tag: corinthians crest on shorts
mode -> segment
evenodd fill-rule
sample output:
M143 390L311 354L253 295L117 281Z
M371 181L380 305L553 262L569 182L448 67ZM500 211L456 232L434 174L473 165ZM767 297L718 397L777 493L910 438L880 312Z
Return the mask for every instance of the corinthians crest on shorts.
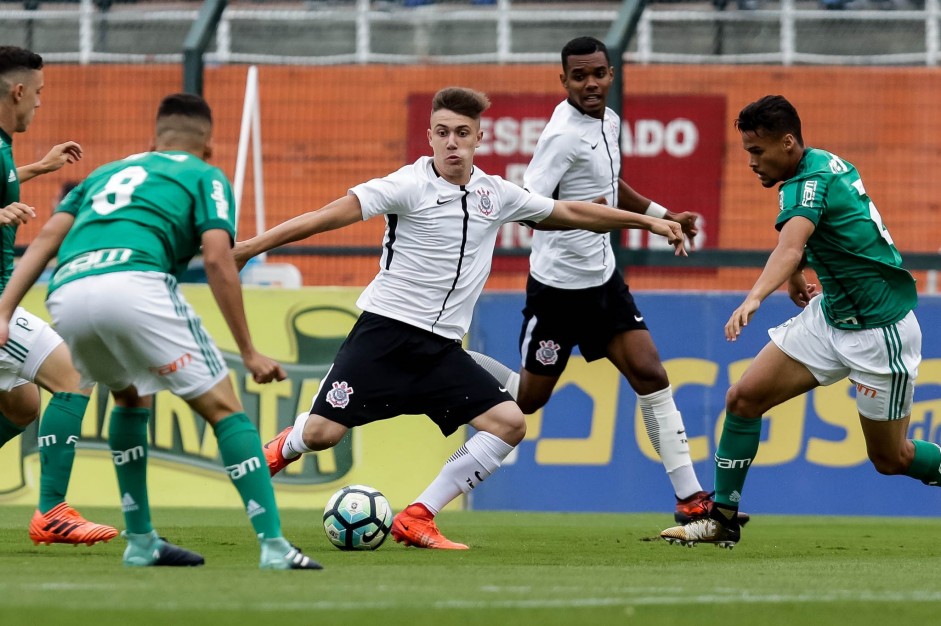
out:
M479 196L478 209L481 214L486 217L492 215L494 208L494 204L491 197L492 191L488 189L477 189L475 193Z
M350 403L350 397L354 392L353 388L349 386L346 381L332 382L332 389L326 394L326 399L329 404L335 408L344 408Z
M545 341L539 341L539 348L536 352L535 357L538 361L544 365L552 365L556 363L558 359L558 352L561 346L552 340L547 340Z

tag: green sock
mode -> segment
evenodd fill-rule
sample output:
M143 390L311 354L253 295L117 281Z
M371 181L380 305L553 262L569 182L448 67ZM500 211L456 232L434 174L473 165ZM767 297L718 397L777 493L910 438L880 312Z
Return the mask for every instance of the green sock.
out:
M152 531L147 488L147 470L148 424L151 412L150 408L127 408L115 406L110 416L109 442L121 496L121 503L128 533L144 535Z
M250 520L260 540L281 537L281 524L273 489L258 432L244 413L235 413L219 421L214 428L224 466L241 497Z
M39 511L45 513L54 507L64 502L75 457L75 445L80 438L82 419L89 400L87 396L76 393L54 393L43 415L39 427L39 440L41 469Z
M756 455L759 447L762 419L746 419L727 412L724 425L715 456L716 467L715 480L715 503L725 509L737 510L741 499L741 495L747 472Z
M25 428L17 426L17 425L9 421L5 416L0 413L0 448L8 441L23 433Z
M941 485L941 448L936 444L920 440L912 440L915 448L914 458L910 466L906 472L906 475L920 480L926 484L932 486L937 486Z

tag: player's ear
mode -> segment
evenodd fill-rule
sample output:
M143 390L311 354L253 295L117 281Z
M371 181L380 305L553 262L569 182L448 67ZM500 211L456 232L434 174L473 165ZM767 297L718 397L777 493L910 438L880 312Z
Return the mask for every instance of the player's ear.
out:
M479 148L483 137L484 135L484 131L482 130L478 130L476 140L475 148Z
M432 133L431 129L428 129L426 132L429 145L433 144L432 143Z

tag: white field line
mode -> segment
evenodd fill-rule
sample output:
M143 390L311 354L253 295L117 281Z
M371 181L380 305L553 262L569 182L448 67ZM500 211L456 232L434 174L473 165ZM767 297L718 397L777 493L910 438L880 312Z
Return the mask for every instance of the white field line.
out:
M458 599L423 602L415 600L347 601L324 600L251 603L200 601L197 610L258 610L278 612L289 611L336 611L391 610L407 608L420 608L425 610L547 609L569 609L668 605L683 606L739 604L765 604L812 603L823 604L840 602L885 603L941 602L941 592L921 591L880 592L834 591L820 593L762 594L755 593L682 595L671 590L662 594L613 597L552 598L473 600ZM173 611L192 611L195 607L194 603L162 602L153 606L152 610Z

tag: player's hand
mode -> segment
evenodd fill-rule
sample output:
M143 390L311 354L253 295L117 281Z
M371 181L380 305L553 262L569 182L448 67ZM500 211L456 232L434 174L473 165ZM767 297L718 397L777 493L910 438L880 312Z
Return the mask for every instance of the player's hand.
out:
M59 169L65 165L75 163L82 159L83 153L81 146L77 142L69 141L64 143L53 146L40 162L41 167L45 173L53 172Z
M241 271L247 263L252 257L247 248L246 242L236 242L232 250L232 254L238 270Z
M760 305L760 301L746 297L746 300L735 310L725 326L725 336L728 341L736 341L744 328L758 309Z
M679 223L684 234L688 239L691 247L694 242L694 238L699 234L699 222L701 217L698 213L688 212L675 213L669 212L664 218Z
M676 256L688 256L685 246L685 238L680 224L676 222L662 219L655 219L655 223L651 227L650 231L655 234L665 237L670 244L674 246Z
M803 274L799 273L788 282L788 293L791 299L798 307L803 308L807 306L812 298L820 295L816 284L806 282L803 277Z
M277 381L285 380L287 377L285 370L277 362L270 358L263 355L256 350L246 355L243 355L243 361L248 371L252 373L253 378L256 383L262 384Z
M0 209L0 225L16 225L25 224L28 220L37 217L34 208L28 205L18 202L14 202L9 205Z

